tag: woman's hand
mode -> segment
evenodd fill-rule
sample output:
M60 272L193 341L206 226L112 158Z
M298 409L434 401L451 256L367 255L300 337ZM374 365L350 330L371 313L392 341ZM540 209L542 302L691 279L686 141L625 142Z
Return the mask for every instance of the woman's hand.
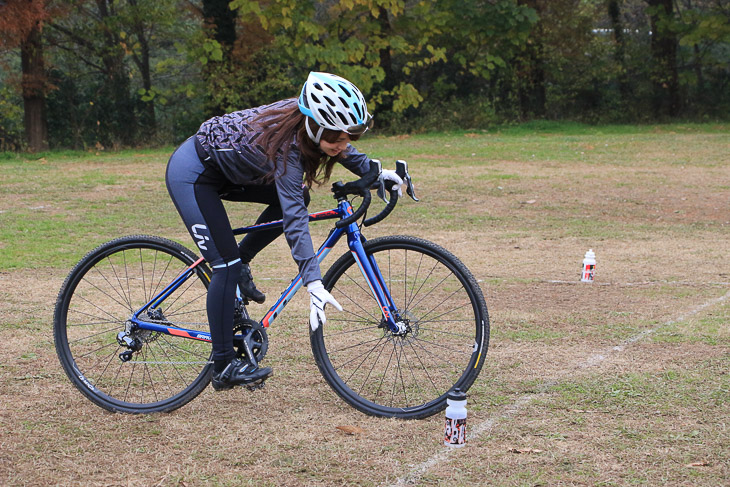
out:
M325 325L326 319L324 308L327 303L331 304L340 311L343 311L342 307L328 291L324 287L321 280L311 281L307 286L307 289L310 294L310 324L312 331L316 331L320 324L320 322Z
M394 182L397 187L399 197L402 196L402 191L401 186L403 185L403 181L401 177L393 170L383 169L379 177L381 181L390 181Z

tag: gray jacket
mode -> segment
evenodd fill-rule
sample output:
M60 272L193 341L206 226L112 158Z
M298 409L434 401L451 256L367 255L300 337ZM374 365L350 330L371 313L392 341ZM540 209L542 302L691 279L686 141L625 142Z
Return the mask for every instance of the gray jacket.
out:
M209 158L203 163L212 165L221 172L232 185L264 184L263 176L273 169L273 164L265 155L262 147L255 143L262 130L251 122L260 114L269 109L286 108L298 102L293 98L276 102L272 104L234 112L210 119L202 124L196 136L198 141ZM302 188L304 177L300 151L294 140L285 163L278 161L274 181L283 213L283 229L293 257L298 266L304 285L321 278L321 272L315 256L308 225L308 211L304 202ZM341 160L341 164L356 175L361 176L368 172L370 165L370 159L349 144Z

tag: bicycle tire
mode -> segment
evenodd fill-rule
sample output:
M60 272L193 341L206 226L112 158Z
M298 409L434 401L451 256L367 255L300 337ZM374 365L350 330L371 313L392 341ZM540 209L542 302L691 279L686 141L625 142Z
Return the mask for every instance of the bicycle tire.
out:
M330 268L323 279L324 285L344 308L344 312L329 310L326 323L310 334L311 346L318 368L329 385L346 402L360 411L373 416L413 419L425 418L445 409L447 392L457 387L466 392L476 379L484 363L489 342L489 320L487 308L481 289L469 271L457 257L434 243L411 236L386 236L367 241L364 245L366 256L374 257L402 318L410 323L411 331L403 337L393 335L383 322L382 313L352 254L346 252Z
M118 355L128 349L117 344L117 334L122 331L131 315L198 259L195 254L176 242L155 236L134 235L119 238L101 245L84 256L66 278L58 294L54 315L54 343L59 360L71 382L91 401L109 411L128 413L148 413L173 411L191 401L209 384L211 373L211 343L192 340L154 332L142 331L137 336L144 345L125 363ZM206 296L211 272L203 262L194 269L196 273L166 299L160 307L162 314L155 317L158 322L207 331Z

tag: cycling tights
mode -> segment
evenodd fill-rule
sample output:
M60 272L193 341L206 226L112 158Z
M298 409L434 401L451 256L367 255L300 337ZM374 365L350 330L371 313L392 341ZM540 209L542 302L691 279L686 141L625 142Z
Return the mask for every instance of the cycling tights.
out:
M222 200L249 201L268 205L259 217L257 223L281 219L282 213L275 185L252 185L240 186L234 189L220 172L202 163L195 147L194 138L191 137L174 152L169 161L166 173L166 183L171 198L187 229L213 271L207 297L207 311L212 339L213 359L217 365L230 362L235 356L233 345L233 305L236 287L243 262L247 263L262 249L282 233L281 228L248 234L242 241L239 250ZM308 189L303 188L305 203L309 203Z

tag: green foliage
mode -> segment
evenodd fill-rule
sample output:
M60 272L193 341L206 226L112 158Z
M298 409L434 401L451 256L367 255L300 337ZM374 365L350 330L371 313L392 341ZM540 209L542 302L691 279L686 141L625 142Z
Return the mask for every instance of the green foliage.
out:
M336 72L352 81L366 93L370 93L373 100L381 100L386 96L395 98L399 111L420 102L416 88L406 81L391 89L373 92L373 88L385 79L385 70L380 64L382 49L392 50L394 55L403 55L415 53L415 62L433 62L433 58L443 56L438 53L429 52L425 46L418 46L393 31L388 24L388 16L398 17L404 14L404 2L396 0L352 0L326 4L311 1L280 0L263 5L259 2L248 0L233 0L231 8L238 8L241 17L253 16L271 37L271 51L279 55L280 63L300 67L290 74L298 74L301 81L309 70Z
M355 82L365 94L381 131L394 132L489 127L497 123L538 119L573 120L585 122L646 122L655 120L657 99L664 95L663 81L673 86L679 116L699 120L726 119L730 109L730 19L726 3L694 0L673 3L673 11L659 15L649 0L406 0L215 0L199 3L180 0L80 0L57 10L43 28L44 52L53 88L46 100L51 147L101 148L178 142L193 133L207 116L296 96L309 70L333 71ZM20 82L0 85L0 148L21 148L22 124ZM652 44L652 24L660 34L676 40L676 75ZM19 82L20 67L18 51L6 51L1 62ZM215 16L202 19L204 9L215 9ZM221 20L222 34L210 25Z
M424 100L431 99L431 108L453 98L473 101L475 93L488 96L491 80L508 70L508 63L520 50L537 18L534 11L509 0L490 2L459 2L452 0L408 2L393 0L354 0L330 3L284 0L265 2L249 0L235 0L230 4L244 18L254 17L271 38L270 52L277 54L281 63L299 68L289 72L302 80L309 69L335 72L351 80L366 93L373 110L378 112L381 125L402 124L412 120L415 126L422 126L421 119L430 115L423 105Z
M92 2L87 0L76 3L44 30L48 44L56 49L46 49L51 55L51 81L57 89L48 96L49 133L52 145L77 148L125 146L179 140L178 127L183 126L188 137L190 126L186 121L192 116L200 122L202 115L199 99L201 88L198 84L200 67L190 59L190 39L200 26L181 15L179 0L142 0L118 2ZM106 10L101 11L101 4L106 4Z
M23 145L23 112L22 103L17 93L8 86L4 85L0 85L0 151L8 151L20 149Z

